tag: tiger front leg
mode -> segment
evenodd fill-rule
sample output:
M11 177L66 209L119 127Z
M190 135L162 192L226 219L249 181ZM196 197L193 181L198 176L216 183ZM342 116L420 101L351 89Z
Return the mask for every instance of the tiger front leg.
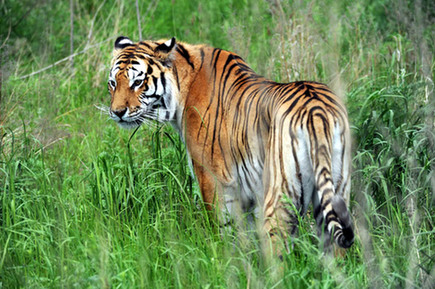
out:
M205 167L195 162L193 162L195 172L198 182L204 204L209 213L209 216L215 220L221 234L226 233L224 232L230 233L240 214L240 204L234 189L230 186L221 184L214 175Z

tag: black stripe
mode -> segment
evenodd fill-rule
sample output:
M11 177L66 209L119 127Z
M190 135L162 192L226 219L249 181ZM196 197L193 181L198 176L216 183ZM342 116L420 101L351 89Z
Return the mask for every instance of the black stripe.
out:
M119 60L115 63L115 66L117 66L123 63L129 63L127 61Z
M141 54L136 54L137 57L144 60L148 57L146 57Z
M205 54L204 50L202 49L200 49L201 57L201 64L199 70L201 70L204 62Z
M330 175L330 173L329 168L323 167L322 167L320 171L316 174L316 178L319 179L322 174L325 174ZM320 186L317 188L320 189ZM314 168L315 170L318 168ZM329 179L331 178L327 178L325 179ZM322 185L325 183L320 184Z
M156 93L158 89L158 79L154 76L152 76L153 81L155 88L155 92L153 93Z
M322 198L320 204L321 210L324 211L327 206L331 203L331 198L324 200L324 195L322 195Z
M196 69L194 67L194 64L191 62L189 53L188 52L184 47L183 45L179 44L178 44L176 49L179 54L184 57L187 62L192 68L192 69Z
M148 75L152 74L153 70L152 66L150 65L149 64L147 70L147 74L150 74Z
M139 43L139 44L148 48L148 49L152 49L152 47L147 43L143 41Z
M166 94L166 81L165 77L164 72L161 72L160 79L163 86L163 92L164 90L163 94Z
M337 222L338 224L338 221L337 216L336 216L334 211L329 211L326 215L325 219L326 221L326 225L327 225L333 221Z
M215 57L216 51L218 54L219 55L221 51L222 50L215 48L214 49L212 53L212 56L210 61L209 66L212 66L213 60Z
M214 61L214 63L212 67L213 67L215 73L216 75L216 69L217 63L219 59L220 55L222 51L222 50L219 49Z
M178 73L177 67L175 66L174 65L173 69L175 77L177 84L178 90L180 90L180 83Z
M327 183L330 182L332 183L333 182L331 178L329 177L325 177L323 181L322 182L318 184L318 189L319 189ZM320 177L321 173L320 175L319 173L319 179ZM331 190L330 187L329 190Z
M346 111L344 107L338 102L330 96L327 96L329 95L323 93L319 93L321 96L325 98L330 102L335 105L335 107L340 109L343 113L346 113ZM322 101L323 103L325 102L323 101Z

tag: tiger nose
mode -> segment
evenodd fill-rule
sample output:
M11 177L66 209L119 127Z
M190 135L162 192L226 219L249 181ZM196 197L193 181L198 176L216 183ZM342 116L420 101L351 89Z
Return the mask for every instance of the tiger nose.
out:
M112 110L113 113L121 119L122 119L122 118L125 114L127 110L127 108L123 108L125 109Z

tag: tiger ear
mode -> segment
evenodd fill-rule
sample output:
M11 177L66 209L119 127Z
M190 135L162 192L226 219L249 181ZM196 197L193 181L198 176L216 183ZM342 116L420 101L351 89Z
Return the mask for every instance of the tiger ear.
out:
M122 49L126 47L135 44L127 37L123 36L119 36L115 41L114 45L114 49L112 54L113 58L113 60L118 56Z
M176 41L175 37L172 37L171 39L161 44L156 47L156 52L165 53L169 53L175 47Z
M119 36L116 40L114 46L115 50L119 50L131 45L135 45L134 44L128 37L123 36Z
M166 41L166 42L159 44L155 49L155 55L163 64L167 66L171 66L171 62L173 61L174 57L174 52L176 45L176 41L175 37L170 38L172 39Z

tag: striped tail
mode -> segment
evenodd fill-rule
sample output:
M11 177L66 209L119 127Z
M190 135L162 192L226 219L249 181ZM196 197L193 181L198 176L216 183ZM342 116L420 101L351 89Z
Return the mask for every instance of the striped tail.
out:
M345 248L349 248L353 244L354 240L354 234L351 220L349 212L347 208L344 200L341 196L335 195L332 199L332 209L335 214L336 220L332 218L329 219L329 225L328 222L328 218L326 218L326 225L328 226L334 222L338 223L338 225L334 224L333 237L335 241L340 247ZM331 233L332 234L331 230L327 230Z
M325 233L325 244L327 247L331 236L336 244L343 248L349 248L353 243L354 239L354 235L351 218L344 199L339 192L335 191L332 174L332 157L334 141L339 141L334 138L333 130L338 128L331 128L331 123L326 121L324 116L318 114L313 116L312 121L314 137L312 137L311 142L312 162L315 175L315 187L317 191L317 195L314 199L318 198L314 203L314 213L320 233ZM342 166L344 160L340 159L336 166Z

